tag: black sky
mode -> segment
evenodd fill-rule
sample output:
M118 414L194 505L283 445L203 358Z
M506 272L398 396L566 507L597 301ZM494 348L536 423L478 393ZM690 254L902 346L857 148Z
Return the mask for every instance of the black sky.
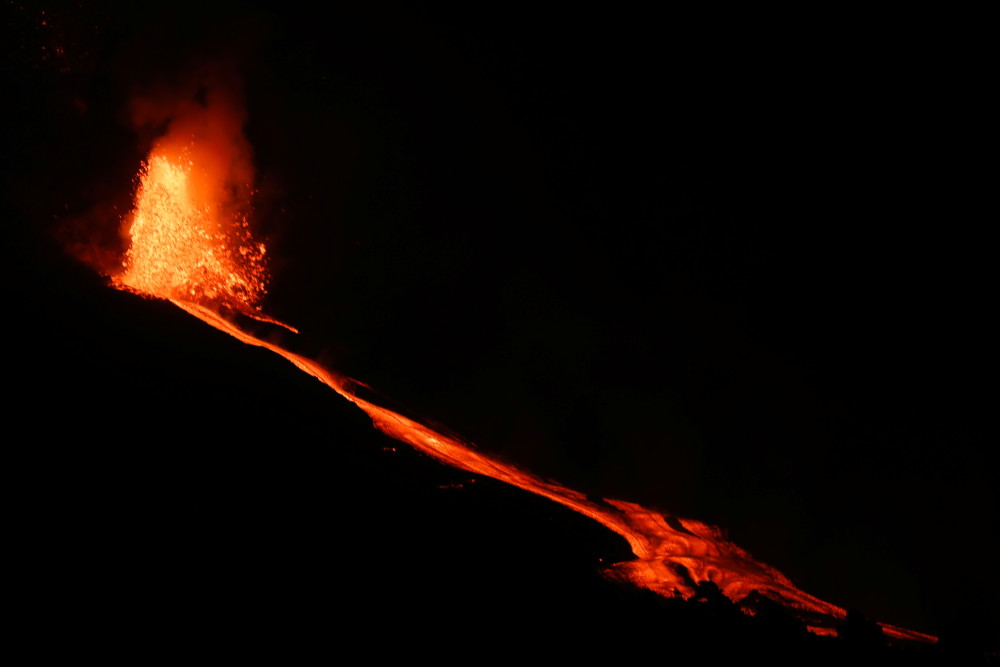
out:
M166 14L99 3L87 9L47 10L10 6L9 73L23 94L9 110L4 188L16 211L52 228L12 232L13 243L93 233L128 205L133 176L148 144L127 125L128 96L153 80L175 81L203 58L231 58L245 81L249 136L258 172L257 222L270 241L275 278L265 310L304 331L297 345L492 451L589 493L633 499L725 527L734 541L815 595L893 623L942 634L966 613L995 629L997 519L990 386L994 377L991 210L986 206L984 44L968 22L897 16L713 16L499 8L468 13L383 7L326 14L234 3L206 9L183 5Z

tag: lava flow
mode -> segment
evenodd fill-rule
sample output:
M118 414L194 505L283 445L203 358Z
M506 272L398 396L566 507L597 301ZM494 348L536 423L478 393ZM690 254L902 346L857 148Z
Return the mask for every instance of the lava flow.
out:
M691 596L697 583L711 580L737 604L755 590L793 610L816 634L835 634L836 624L846 616L845 610L800 591L780 571L754 560L747 552L724 539L719 529L699 522L674 517L614 498L599 501L487 455L461 439L443 433L363 398L357 388L364 385L334 372L309 359L249 334L220 312L227 310L274 322L262 314L259 303L266 290L265 244L252 240L245 216L237 209L220 205L212 190L220 184L202 180L205 173L192 150L167 151L161 145L155 148L142 170L131 216L123 225L130 244L123 260L123 272L112 280L116 287L151 297L167 299L190 314L248 344L273 350L365 411L379 430L450 466L476 474L489 476L559 503L598 522L628 540L636 559L611 566L606 572L609 577L644 587L664 596ZM935 642L934 636L883 624L884 633L893 638Z

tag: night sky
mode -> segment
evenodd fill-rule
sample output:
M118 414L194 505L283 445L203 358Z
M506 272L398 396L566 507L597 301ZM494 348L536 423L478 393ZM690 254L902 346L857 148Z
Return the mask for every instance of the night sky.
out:
M71 10L7 2L8 24L3 177L6 208L18 222L4 237L23 249L10 280L42 255L54 265L75 262L55 247L112 244L153 131L136 131L128 122L129 97L154 85L176 86L201 61L226 61L241 77L259 190L253 221L269 245L274 280L263 310L303 331L292 344L498 455L588 493L634 500L726 528L731 539L814 595L887 622L941 635L969 617L981 635L997 636L995 433L994 268L986 190L984 42L968 26L933 17L689 15L499 7L474 13L378 6L317 15L248 3L177 4L168 14L98 3Z

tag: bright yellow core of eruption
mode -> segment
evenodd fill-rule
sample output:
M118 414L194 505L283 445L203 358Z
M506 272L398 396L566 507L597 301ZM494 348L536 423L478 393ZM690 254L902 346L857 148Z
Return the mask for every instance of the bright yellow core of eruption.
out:
M123 262L124 272L114 280L118 285L132 291L163 298L203 304L222 305L244 312L259 312L258 304L266 291L265 245L252 239L246 218L238 209L226 206L223 192L212 193L208 177L198 180L198 173L192 161L183 158L173 159L154 153L143 168L128 231L130 243Z

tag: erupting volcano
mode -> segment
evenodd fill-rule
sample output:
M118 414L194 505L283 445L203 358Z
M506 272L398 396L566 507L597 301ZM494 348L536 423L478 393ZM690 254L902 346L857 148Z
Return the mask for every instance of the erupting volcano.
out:
M247 217L251 201L234 199L234 191L248 198L252 190L250 183L232 181L234 153L219 152L218 145L200 146L197 136L177 131L158 141L138 175L133 212L122 222L127 245L120 273L112 277L114 286L149 297L166 299L210 325L250 345L263 347L280 355L365 411L378 429L449 466L496 479L549 499L592 519L625 538L636 558L612 565L605 575L668 596L691 597L700 582L711 581L735 603L745 602L756 592L794 611L816 634L834 634L846 611L803 592L778 570L755 560L746 551L726 540L721 530L701 522L675 517L621 499L595 499L486 454L471 444L367 399L363 384L323 367L319 363L251 334L234 321L233 311L262 321L275 322L262 313L260 303L267 289L266 244L252 236ZM934 636L883 624L884 633L894 638L934 642Z
M289 646L328 657L377 651L488 661L499 648L569 662L663 660L720 665L791 654L791 664L843 663L990 664L998 650L996 422L989 388L997 372L988 212L991 186L982 164L988 55L967 21L850 15L748 20L667 10L437 8L415 3L332 5L321 19L275 3L118 3L7 3L0 163L7 396L11 488L26 601L16 614L39 629L38 646L98 641L101 655L134 637L143 655L179 640L245 648L257 659L262 638L287 663Z

